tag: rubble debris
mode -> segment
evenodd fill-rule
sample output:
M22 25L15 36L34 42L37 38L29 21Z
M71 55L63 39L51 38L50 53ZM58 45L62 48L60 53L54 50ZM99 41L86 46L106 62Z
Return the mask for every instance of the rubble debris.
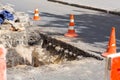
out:
M0 22L2 25L0 25L0 29L3 30L3 29L8 30L17 31L21 31L25 30L26 25L27 26L30 26L31 24L31 23L29 15L24 12L20 12L16 11L12 8L10 4L4 5L0 4L0 12L1 10L0 17ZM5 25L7 26L7 28L3 28L3 25ZM9 28L7 24L11 24L9 26ZM4 12L4 16L3 14Z
M0 10L0 24L4 24L3 23L5 19L10 20L14 20L14 18L13 13L12 15L9 11L5 10Z

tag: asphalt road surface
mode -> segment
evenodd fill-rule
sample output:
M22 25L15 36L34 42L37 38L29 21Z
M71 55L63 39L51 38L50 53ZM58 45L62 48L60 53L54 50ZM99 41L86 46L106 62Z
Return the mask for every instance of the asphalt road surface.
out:
M88 50L93 51L91 52L99 53L106 49L106 45L107 45L111 29L112 26L113 28L113 25L116 29L117 50L120 51L120 35L119 37L120 33L120 16L117 16L100 12L90 10L79 8L74 7L56 3L49 2L45 0L36 0L38 1L32 0L27 0L23 1L19 0L0 0L1 3L4 4L8 3L14 5L14 9L18 11L23 11L29 14L31 18L33 17L34 9L38 8L40 12L41 21L34 22L36 26L42 27L42 30L46 29L46 32L50 32L48 34L53 33L51 34L58 35L65 35L63 34L67 31L69 20L69 14L71 14L71 13L75 15L75 22L76 26L75 27L76 31L79 35L78 38L75 39L70 42L76 43L74 45L79 47L88 48ZM102 61L100 61L92 59L85 59L81 61L73 61L74 64L72 64L72 63L54 67L52 64L52 68L49 66L43 68L43 72L42 69L36 69L30 68L30 70L25 71L26 68L25 67L22 71L18 68L14 68L14 71L12 68L8 70L8 80L53 80L98 80L103 80L104 76L104 60ZM29 73L30 73L28 76L26 75ZM14 77L14 75L16 76L18 77ZM37 71L36 73L34 72Z
M120 32L120 17L118 16L113 15L100 12L90 10L79 8L74 7L61 4L57 3L48 2L47 0L36 0L38 1L30 0L21 1L11 0L13 1L7 0L0 0L1 3L4 4L9 3L14 5L14 9L18 11L23 11L27 13L32 17L33 17L34 10L37 8L39 9L41 20L37 22L37 26L38 25L41 27L56 28L61 29L57 32L61 31L63 35L65 33L68 27L69 19L69 14L71 14L71 13L75 15L75 22L76 26L75 27L76 31L79 35L79 38L81 39L77 39L78 41L80 40L86 43L88 43L95 46L99 46L105 49L108 42L109 36L111 31L111 27L113 27L113 25L116 29L116 33L117 47L117 51L120 51ZM61 30L62 28L62 32Z

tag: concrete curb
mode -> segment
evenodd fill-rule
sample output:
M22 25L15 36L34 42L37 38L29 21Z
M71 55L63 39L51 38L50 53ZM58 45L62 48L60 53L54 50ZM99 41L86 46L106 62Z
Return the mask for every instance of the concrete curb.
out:
M75 4L70 3L56 0L49 0L47 1L55 2L63 4L72 6L77 7L88 9L93 10L99 11L111 14L118 15L120 16L120 12L112 11L107 10L93 7L83 5Z

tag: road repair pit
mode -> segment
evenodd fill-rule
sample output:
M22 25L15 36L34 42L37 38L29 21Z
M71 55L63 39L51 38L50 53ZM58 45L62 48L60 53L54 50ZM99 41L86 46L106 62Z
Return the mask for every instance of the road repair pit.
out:
M11 31L1 30L0 34L1 38L0 40L1 44L2 44L6 47L7 51L7 56L6 54L7 62L7 67L13 67L19 65L28 65L36 67L47 64L54 64L61 63L67 61L69 61L77 59L82 59L86 57L90 57L95 58L99 60L102 60L102 58L94 55L92 54L90 54L79 49L78 48L66 43L61 41L54 38L52 38L43 33L40 32L40 28L38 27L27 27L27 30L19 32L15 31L17 32Z

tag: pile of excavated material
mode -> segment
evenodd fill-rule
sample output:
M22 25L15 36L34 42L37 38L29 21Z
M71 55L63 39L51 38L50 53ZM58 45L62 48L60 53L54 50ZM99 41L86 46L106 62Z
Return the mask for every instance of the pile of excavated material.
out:
M34 32L33 28L29 27L31 26L30 21L29 15L24 12L20 12L16 11L10 6L13 6L9 4L5 5L0 4L0 23L1 21L0 26L0 44L3 44L7 50L6 58L7 60L7 67L11 67L21 64L27 64L32 65L32 55L35 55L31 53L33 53L33 50L35 54L35 47L30 45L36 43L40 40L40 37L39 32ZM9 18L13 18L11 19L9 21ZM40 48L42 51L41 47Z
M19 65L29 65L37 67L38 66L46 64L55 63L61 62L61 55L53 55L53 53L51 53L44 48L42 48L43 41L41 37L40 30L40 28L35 26L33 27L30 20L29 15L23 12L18 12L14 10L11 6L12 5L1 5L0 8L1 11L5 10L9 12L8 16L9 15L13 15L14 20L9 20L7 19L3 20L4 22L0 24L0 43L4 45L7 50L6 58L7 60L7 67L13 67Z
M10 6L13 6L9 4L5 5L2 5L1 3L0 8L0 18L4 20L1 21L1 24L0 29L4 30L8 30L17 31L25 30L25 26L27 26L31 25L30 22L29 15L24 12L20 12L16 11Z

